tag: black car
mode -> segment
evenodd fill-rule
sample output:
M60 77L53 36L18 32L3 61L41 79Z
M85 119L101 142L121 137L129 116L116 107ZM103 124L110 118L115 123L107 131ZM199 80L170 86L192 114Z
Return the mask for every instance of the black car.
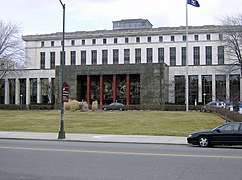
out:
M110 110L116 110L123 111L124 109L124 104L116 102L112 103L108 105L105 105L101 108L105 111Z
M187 139L187 141L189 144L198 145L202 147L204 147L216 145L242 145L242 122L230 122L232 123L227 123L219 126L209 131L203 131L192 133Z

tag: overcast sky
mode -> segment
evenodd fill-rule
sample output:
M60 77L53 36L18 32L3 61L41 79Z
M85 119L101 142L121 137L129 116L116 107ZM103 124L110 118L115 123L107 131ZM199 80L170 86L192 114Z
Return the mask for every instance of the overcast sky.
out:
M186 22L186 0L62 0L66 7L66 32L81 31L90 31L97 30L112 29L112 21L115 21L125 19L134 19L138 18L147 19L153 24L153 27L174 26L185 26ZM62 7L59 0L0 0L0 19L7 23L10 22L20 24L23 35L42 34L60 32L62 31ZM242 0L198 0L200 4L200 8L198 8L188 5L189 25L219 25L218 17L229 15L235 15L242 12Z

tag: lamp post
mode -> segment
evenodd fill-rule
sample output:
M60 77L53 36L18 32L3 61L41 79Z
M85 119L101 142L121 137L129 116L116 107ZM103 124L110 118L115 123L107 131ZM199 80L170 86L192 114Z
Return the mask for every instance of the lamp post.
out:
M204 98L204 107L206 105L206 101L205 103L206 99L206 93L203 94Z
M61 0L59 0L62 6L63 10L63 28L62 45L62 51L61 68L61 114L60 127L59 136L58 134L58 139L65 139L64 122L64 103L63 92L64 76L64 71L65 55L64 47L65 37L65 4L63 4Z

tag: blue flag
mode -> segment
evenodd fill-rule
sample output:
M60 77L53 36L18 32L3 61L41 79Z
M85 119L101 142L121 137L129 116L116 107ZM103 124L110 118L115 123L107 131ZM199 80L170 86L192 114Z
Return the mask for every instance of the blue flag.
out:
M196 7L200 7L200 5L198 1L196 0L187 0L187 4L189 4Z

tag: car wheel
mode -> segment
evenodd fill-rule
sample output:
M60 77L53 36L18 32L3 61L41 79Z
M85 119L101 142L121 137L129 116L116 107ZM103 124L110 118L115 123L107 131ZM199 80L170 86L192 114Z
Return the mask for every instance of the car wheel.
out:
M122 111L124 109L120 108L119 107L119 111Z
M107 111L107 108L106 107L102 110Z
M198 142L199 146L204 147L208 147L210 143L208 137L204 136L200 136L202 137L199 137Z

